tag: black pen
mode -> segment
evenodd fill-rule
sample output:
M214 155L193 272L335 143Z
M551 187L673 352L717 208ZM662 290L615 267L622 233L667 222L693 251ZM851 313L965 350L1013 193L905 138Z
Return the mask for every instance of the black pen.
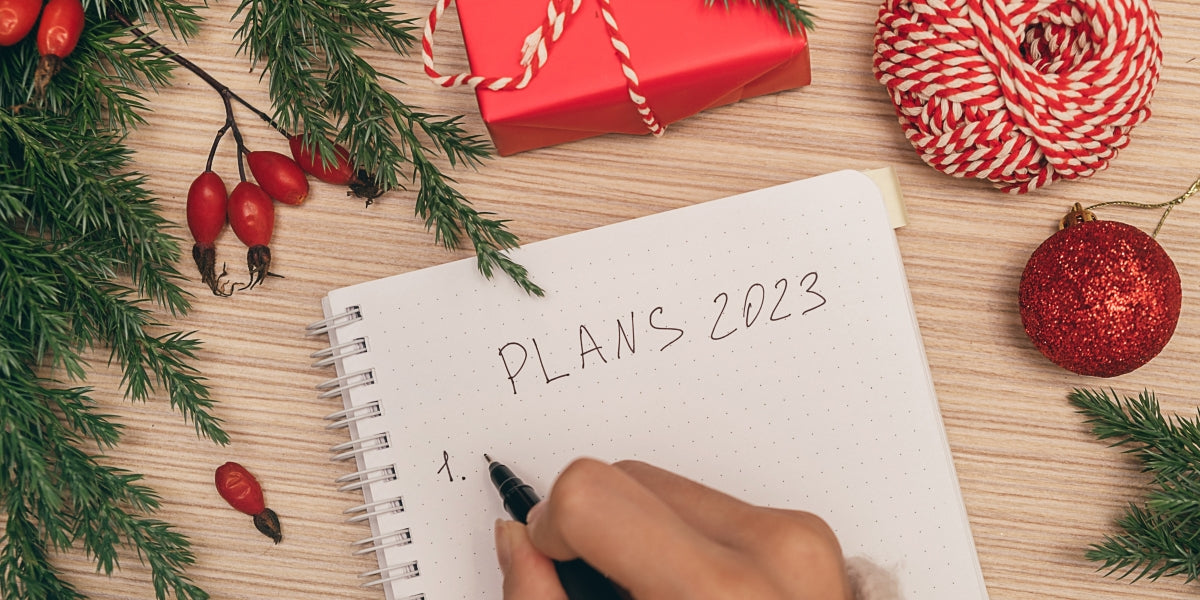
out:
M562 585L569 600L621 600L626 598L611 581L581 559L562 562L555 561L555 567ZM528 512L540 499L532 487L516 476L511 469L495 461L485 453L491 480L498 490L503 501L505 510L516 520L526 524Z

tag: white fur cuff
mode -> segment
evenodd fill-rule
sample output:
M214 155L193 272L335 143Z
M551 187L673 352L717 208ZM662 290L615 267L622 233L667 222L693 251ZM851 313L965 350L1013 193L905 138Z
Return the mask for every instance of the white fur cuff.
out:
M893 573L869 560L862 557L853 557L846 560L846 568L854 600L903 600Z

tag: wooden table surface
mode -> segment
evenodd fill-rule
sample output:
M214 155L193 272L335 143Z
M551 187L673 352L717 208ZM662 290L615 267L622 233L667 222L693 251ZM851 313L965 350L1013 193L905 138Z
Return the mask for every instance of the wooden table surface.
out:
M983 181L952 178L924 165L901 133L888 97L871 72L876 1L812 0L807 4L820 20L811 38L813 85L704 112L671 126L665 137L611 135L488 161L478 170L454 170L460 190L481 210L498 212L525 243L846 168L895 167L905 194L910 223L897 233L982 567L992 600L1195 597L1196 588L1176 580L1133 583L1102 577L1082 555L1089 544L1101 540L1128 502L1141 500L1148 480L1131 460L1092 438L1065 398L1074 387L1109 387L1124 395L1154 389L1167 410L1195 414L1200 383L1200 293L1199 197L1175 210L1158 239L1179 268L1184 288L1182 316L1173 339L1157 359L1130 374L1109 381L1073 375L1044 360L1023 334L1016 299L1019 277L1029 256L1071 204L1117 199L1151 203L1175 197L1200 174L1200 12L1189 0L1163 0L1158 3L1166 58L1149 119L1108 169L1087 180L1060 182L1025 196L1004 195ZM329 447L345 440L345 430L325 431L323 416L337 409L338 400L319 401L313 388L333 371L311 368L309 355L326 341L303 336L305 325L320 318L320 298L330 289L471 256L439 248L413 211L413 192L392 192L369 208L332 186L316 184L306 205L279 210L272 269L282 275L252 292L219 299L192 277L193 311L167 325L195 332L205 342L197 364L209 381L231 443L224 448L200 439L164 399L131 405L119 394L119 374L98 357L92 383L104 408L127 426L124 440L105 460L141 473L163 498L161 516L191 538L198 561L188 573L215 598L379 599L380 590L360 588L357 574L374 567L373 556L350 556L349 542L367 536L367 525L343 523L342 511L361 497L336 491L333 481L346 467L330 461ZM167 216L182 225L186 189L200 170L224 114L218 97L198 79L179 69L173 86L150 95L149 123L131 136L139 170L147 174ZM267 107L266 83L235 50L233 1L201 9L208 21L199 39L171 44L252 102ZM436 89L421 72L419 55L400 57L374 49L366 53L378 68L407 82L389 84L408 103L442 114L461 115L469 132L487 135L470 91ZM211 472L226 460L238 460L258 474L283 522L284 542L274 546L214 493ZM129 554L111 578L96 574L90 559L79 554L58 557L58 565L93 598L153 598L148 570ZM449 70L466 65L456 19L450 18L439 33L440 62ZM251 146L286 151L281 139L248 113L238 113ZM1100 215L1152 230L1157 211L1112 208ZM235 279L244 273L242 249L234 242L222 247ZM395 8L422 21L432 2L403 0ZM216 168L232 173L232 152L222 152ZM180 270L194 274L189 257Z

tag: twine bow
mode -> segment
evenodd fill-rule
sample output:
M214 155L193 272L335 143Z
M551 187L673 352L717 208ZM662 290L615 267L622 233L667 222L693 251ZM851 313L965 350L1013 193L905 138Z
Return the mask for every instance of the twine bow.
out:
M551 47L562 37L566 19L579 10L582 0L548 0L545 20L527 36L522 44L520 65L525 68L521 76L484 76L471 73L443 75L434 67L432 39L438 22L454 0L438 0L427 19L422 41L422 57L426 73L435 83L443 87L467 86L473 89L481 87L492 91L524 89L546 64ZM647 129L657 137L665 133L665 127L657 117L641 90L629 48L620 33L618 23L613 13L610 0L599 0L602 17L612 46L617 56L630 98Z

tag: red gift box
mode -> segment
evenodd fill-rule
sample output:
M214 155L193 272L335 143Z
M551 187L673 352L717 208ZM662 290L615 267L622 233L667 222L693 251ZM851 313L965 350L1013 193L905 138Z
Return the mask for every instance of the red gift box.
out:
M702 0L609 0L609 5L620 36L627 45L640 89L658 120L666 125L706 109L752 97L807 85L811 80L807 38L799 24L790 33L773 11L746 0L709 4ZM500 156L608 133L644 134L650 131L630 96L628 82L602 15L602 0L583 0L576 13L567 14L559 37L547 49L546 60L523 89L492 90L476 87L480 112ZM486 77L511 76L519 80L526 69L520 62L526 37L547 18L547 0L458 0L458 13L472 73Z

